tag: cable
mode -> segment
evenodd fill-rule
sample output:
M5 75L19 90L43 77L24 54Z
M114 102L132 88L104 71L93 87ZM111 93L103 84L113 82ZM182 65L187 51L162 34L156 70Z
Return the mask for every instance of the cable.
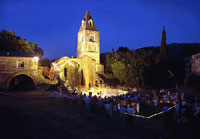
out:
M124 113L127 115L129 115L135 117L139 117L145 119L149 119L161 114L165 112L163 111L161 111L161 112L153 114L154 115L146 116L139 115ZM174 108L176 105L173 106L168 109L168 111Z

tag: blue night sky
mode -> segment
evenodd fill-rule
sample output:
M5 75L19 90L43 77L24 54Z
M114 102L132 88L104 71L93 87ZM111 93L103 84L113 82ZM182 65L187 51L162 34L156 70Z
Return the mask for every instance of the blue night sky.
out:
M38 44L45 52L45 57L51 59L58 58L62 56L70 56L68 57L76 56L77 40L77 34L86 11L89 10L97 27L100 32L100 45L101 53L111 52L112 48L116 50L120 46L126 46L130 49L135 49L146 46L156 46L160 45L161 35L163 24L166 28L167 36L167 43L182 42L186 42L190 43L195 42L200 42L200 0L0 0L0 30L5 29L10 31L14 31L16 35Z

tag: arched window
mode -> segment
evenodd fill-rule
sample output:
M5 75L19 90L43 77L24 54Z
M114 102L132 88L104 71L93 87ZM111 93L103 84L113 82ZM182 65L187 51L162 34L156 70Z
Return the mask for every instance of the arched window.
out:
M95 36L91 35L89 41L94 42L94 37Z
M88 20L89 26L93 26L93 21L91 19L89 21Z
M64 68L64 76L66 80L67 78L67 68Z

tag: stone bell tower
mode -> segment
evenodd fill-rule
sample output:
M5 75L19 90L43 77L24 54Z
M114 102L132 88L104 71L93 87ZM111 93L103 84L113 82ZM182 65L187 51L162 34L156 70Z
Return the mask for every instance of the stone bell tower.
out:
M80 58L86 55L91 57L91 58L95 59L97 64L101 63L100 62L100 50L99 37L99 33L93 20L89 12L90 11L86 11L86 13L81 25L80 29L78 33L78 40L77 53L77 57Z

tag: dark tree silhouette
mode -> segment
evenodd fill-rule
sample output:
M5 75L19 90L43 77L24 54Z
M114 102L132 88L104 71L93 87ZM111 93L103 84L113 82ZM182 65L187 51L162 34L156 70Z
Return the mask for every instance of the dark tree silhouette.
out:
M167 46L166 39L166 33L164 25L163 27L162 36L161 40L160 51L160 57L162 58L166 58L168 54Z
M117 52L121 52L124 53L129 51L128 47L126 47L120 46L117 51Z
M15 33L10 31L4 30L3 29L0 33L0 51L15 52L26 52L33 53L41 57L44 55L44 54L43 50L39 47L38 46L36 43L29 42L25 39L22 39L22 38L18 36L17 37Z

